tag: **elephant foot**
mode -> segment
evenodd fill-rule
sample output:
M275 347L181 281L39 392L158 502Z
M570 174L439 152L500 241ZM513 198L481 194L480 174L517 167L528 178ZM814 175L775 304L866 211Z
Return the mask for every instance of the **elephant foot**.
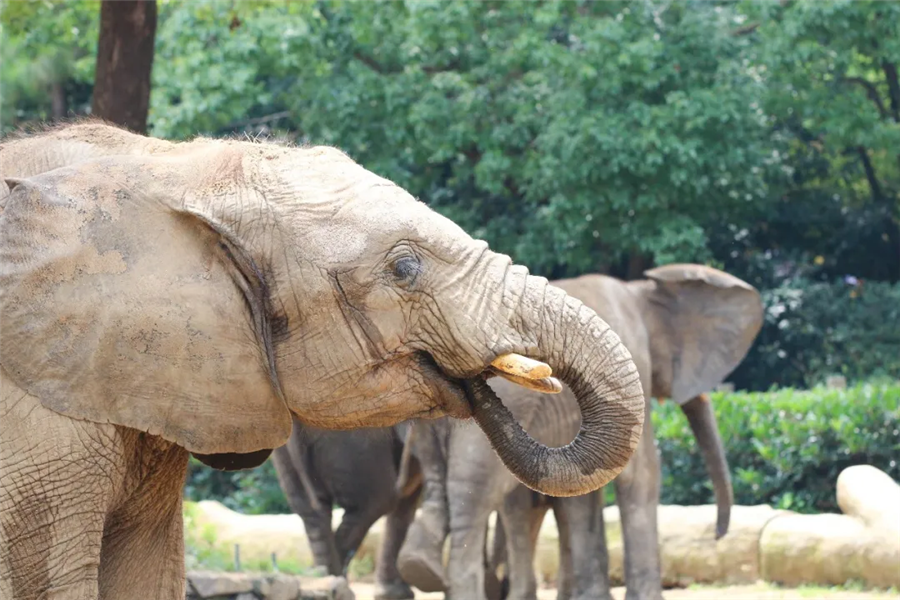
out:
M377 582L374 589L374 600L411 600L415 598L415 594L411 588L404 581L396 580L398 581L381 582Z
M614 599L611 593L608 589L603 591L598 590L594 591L590 591L583 593L574 593L568 600L614 600Z
M665 600L661 590L657 589L653 590L633 590L627 587L626 591L625 600Z
M397 568L404 581L424 592L438 592L445 591L447 587L444 581L444 571L442 558L443 544L443 539L431 532L417 519L409 529L406 539L397 559Z

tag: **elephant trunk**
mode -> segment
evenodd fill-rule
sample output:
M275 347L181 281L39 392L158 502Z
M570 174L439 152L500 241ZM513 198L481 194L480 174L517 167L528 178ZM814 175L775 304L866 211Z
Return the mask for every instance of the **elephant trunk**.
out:
M622 471L634 452L641 436L644 416L644 396L638 372L629 352L619 338L599 316L576 299L539 277L527 276L515 318L521 320L519 331L533 333L534 345L522 348L524 354L547 363L553 368L554 374L570 387L580 407L582 419L580 431L570 444L557 448L548 447L534 440L519 424L483 379L477 378L466 381L475 419L506 466L523 484L539 492L552 496L573 496L586 494L605 485Z
M733 492L729 469L711 401L703 393L680 405L689 422L691 428L701 450L707 470L712 481L717 507L716 539L720 539L727 533L729 525L731 508L733 504Z

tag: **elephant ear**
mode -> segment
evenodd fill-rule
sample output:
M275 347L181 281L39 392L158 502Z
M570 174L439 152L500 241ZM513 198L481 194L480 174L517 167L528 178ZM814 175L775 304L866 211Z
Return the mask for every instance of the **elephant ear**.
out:
M44 407L73 418L125 426L160 436L201 455L229 453L254 454L240 463L260 459L256 452L283 445L291 433L291 416L281 397L268 344L269 329L261 298L266 288L251 257L211 219L178 206L186 190L159 158L101 158L26 179L8 181L11 190L0 218L0 362L18 385L40 399ZM221 464L237 464L226 457Z
M645 297L648 313L645 317L650 335L652 365L652 395L659 398L668 397L681 404L721 383L746 355L761 327L763 319L763 308L760 295L754 287L740 279L717 269L697 264L672 264L645 271L648 281L630 282L629 286Z
M231 453L203 454L193 453L193 456L202 463L214 469L225 471L236 471L256 468L264 463L272 453L272 449L265 449L254 452L248 453Z

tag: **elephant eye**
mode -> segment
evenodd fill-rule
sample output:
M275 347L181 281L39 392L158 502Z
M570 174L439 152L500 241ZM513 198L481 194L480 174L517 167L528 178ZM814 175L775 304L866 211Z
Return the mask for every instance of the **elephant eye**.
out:
M417 258L412 256L403 256L393 261L391 265L391 271L396 280L407 285L414 283L421 270L421 264Z

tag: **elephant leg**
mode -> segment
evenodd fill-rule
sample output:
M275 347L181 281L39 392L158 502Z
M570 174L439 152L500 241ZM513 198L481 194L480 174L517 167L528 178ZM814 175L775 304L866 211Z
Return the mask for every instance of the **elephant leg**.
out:
M609 578L609 559L607 550L603 517L603 489L586 495L566 498L555 498L553 502L554 512L558 523L565 523L560 528L560 545L567 548L569 555L567 568L571 571L565 575L569 579L567 597L573 600L612 600Z
M484 556L487 529L491 513L501 507L506 495L519 485L512 475L506 470L493 451L488 448L480 431L471 427L456 426L448 454L451 458L447 475L448 504L450 521L450 548L447 572L448 596L454 600L478 600L486 597Z
M406 536L408 530L415 517L418 501L421 495L421 486L412 493L400 499L396 508L387 515L384 533L379 550L376 571L376 577L377 587L375 596L376 600L402 600L411 599L415 596L409 585L402 578L397 566L397 558Z
M626 588L626 600L662 600L661 565L658 547L657 511L660 494L660 467L655 444L650 412L650 403L646 402L643 433L637 449L626 467L615 480L617 501L620 511L625 555L624 560Z
M287 446L283 446L274 450L271 458L275 467L278 479L290 507L303 521L307 538L316 566L325 567L330 575L340 575L342 571L342 562L336 544L331 522L331 501L326 498L317 498L320 509L316 509L291 459Z
M414 424L413 452L422 470L423 486L420 514L412 523L399 553L397 564L403 580L425 592L436 592L445 590L443 559L444 542L449 532L446 480L448 468L444 440L448 425L444 420L434 423L421 421Z
M365 506L359 507L346 508L340 524L335 534L335 543L338 554L341 558L341 574L345 575L351 561L372 525L387 511L376 506Z
M551 501L553 508L558 532L559 554L559 562L557 572L557 600L571 600L573 591L574 568L571 547L571 538L570 523L564 512L560 510L556 503Z
M144 473L140 480L126 483L125 498L107 517L103 536L99 587L101 598L180 600L184 598L184 580L185 574L182 496L188 461L187 452L182 448L137 432L126 430L125 438L139 438L127 444L131 451L129 473Z
M100 425L66 418L41 406L37 399L17 388L0 368L0 420L3 424L0 439L0 586L0 598L15 600L30 600L49 597L67 600L96 600L99 596L99 568L105 515L113 494L113 483L107 476L112 469L103 467L118 467L112 455L106 457L97 441L115 436L114 425Z
M534 600L537 596L537 582L534 571L534 560L531 530L531 520L533 509L533 495L530 489L520 485L506 496L500 514L506 539L507 559L507 576L509 580L509 590L505 600Z

